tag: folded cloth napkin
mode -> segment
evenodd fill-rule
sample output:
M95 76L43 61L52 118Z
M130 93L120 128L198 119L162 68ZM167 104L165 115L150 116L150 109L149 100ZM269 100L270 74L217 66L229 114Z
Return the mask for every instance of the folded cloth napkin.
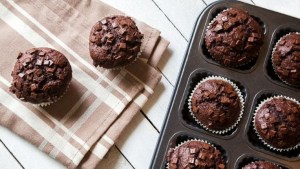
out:
M95 168L133 117L144 105L161 78L161 73L154 68L167 47L169 42L160 37L160 32L144 23L136 20L137 25L144 36L142 47L142 55L137 61L121 70L108 70L94 67L89 56L88 43L89 32L93 25L104 16L113 15L122 13L98 0L83 1L79 0L8 0L0 2L0 29L2 34L0 41L0 125L5 126L25 139L50 156L69 168ZM11 79L10 75L19 52L33 47L50 47L61 51L70 61L73 71L73 78L69 88L64 97L57 102L46 107L40 107L20 101L8 90Z

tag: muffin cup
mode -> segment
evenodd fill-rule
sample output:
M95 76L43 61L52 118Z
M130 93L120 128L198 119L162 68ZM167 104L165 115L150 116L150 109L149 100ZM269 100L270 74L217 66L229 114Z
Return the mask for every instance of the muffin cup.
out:
M207 32L209 28L220 14L221 13L229 10L233 8L228 8L226 9L225 9L220 12L219 13L219 14L212 19L208 25L205 30L205 32ZM225 67L239 68L246 65L250 63L258 57L258 53L257 52L256 57L253 58L248 60L249 61L242 64L232 67L233 66L227 66ZM210 54L213 59L213 60L222 65L219 61L215 60L215 59L211 53L211 52L206 46L206 48Z
M188 107L191 115L196 122L202 127L206 130L211 132L215 134L225 134L235 128L241 119L244 111L244 99L239 88L232 82L229 80L220 76L208 76L199 82L193 90L188 100ZM234 124L228 128L224 130L214 130L210 129L205 125L198 120L194 114L192 110L192 98L194 94L194 93L201 83L208 81L209 80L220 80L229 83L234 89L237 93L240 101L241 110L238 118Z
M182 145L191 141L197 141L209 144L211 146L216 150L218 149L212 144L205 140L199 139L193 138L195 139L189 139L185 141L180 143L174 147L174 150L181 146ZM169 161L166 166L166 169L169 169Z
M289 83L281 78L277 73L276 68L275 70L275 65L273 63L273 56L276 48L281 40L286 37L290 35L292 34L290 33L295 33L299 35L300 33L298 32L291 32L287 34L286 34L279 39L276 43L273 49L272 50L271 60L272 64L273 70L279 79L286 84L291 86L295 86L299 87L298 85L294 85Z
M65 95L69 88L70 84L71 83L69 83L66 89L63 94L52 101L48 102L46 102L35 104L34 105L42 107L45 107L50 105L58 101L59 100Z
M281 152L285 151L285 152L297 149L300 145L300 143L299 143L296 145L292 147L284 149L276 148L267 143L260 135L257 130L255 126L255 118L259 109L267 102L273 99L284 98L291 101L296 103L299 104L300 104L298 101L292 98L281 95L277 95L279 96L270 97L264 100L256 107L255 112L253 116L253 120L252 121L254 130L260 141L261 139L262 143L272 150L279 151L277 152Z

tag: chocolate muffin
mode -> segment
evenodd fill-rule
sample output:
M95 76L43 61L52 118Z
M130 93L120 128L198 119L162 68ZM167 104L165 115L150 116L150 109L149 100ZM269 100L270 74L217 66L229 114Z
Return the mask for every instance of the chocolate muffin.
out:
M270 162L264 161L254 161L256 162L251 162L251 163L246 165L243 167L241 168L244 169L280 169L280 167Z
M119 68L127 65L133 62L137 58L140 53L143 36L140 32L134 21L130 17L118 15L120 16L114 16L106 17L101 20L94 25L90 33L89 41L89 45L90 55L93 60L93 64L97 67L98 66L105 68Z
M272 64L275 71L279 78L286 83L292 85L296 86L300 86L300 34L296 33L291 33L281 38L277 43L273 51L272 58Z
M266 144L271 148L277 150L288 150L296 147L300 142L300 104L295 101L291 99L288 99L282 96L278 96L266 100L261 103L258 107L255 114L254 119L254 126L257 133L260 138Z
M258 52L263 42L263 29L256 20L251 17L246 11L240 9L230 8L218 14L212 21L208 27L205 37L205 43L207 48L213 59L225 66L234 67L239 67L248 63L252 61L257 58Z
M225 164L220 151L214 147L209 144L202 141L196 141L192 140L194 141L188 141L185 143L175 148L176 149L172 148L168 151L167 160L169 167L169 169L184 169L188 168L203 169L225 169Z
M53 49L49 48L33 48L28 50L24 53L19 53L18 57L13 70L11 74L13 79L11 84L10 91L23 101L28 102L35 104L54 102L64 94L71 80L72 76L72 70L69 62L65 56L61 53Z
M243 111L243 105L244 101L238 88L233 83L226 79L219 77L209 77L200 82L195 88L191 96L190 101L190 110L192 114L196 121L206 129L214 133L218 133L222 134L227 132L236 126L242 115Z

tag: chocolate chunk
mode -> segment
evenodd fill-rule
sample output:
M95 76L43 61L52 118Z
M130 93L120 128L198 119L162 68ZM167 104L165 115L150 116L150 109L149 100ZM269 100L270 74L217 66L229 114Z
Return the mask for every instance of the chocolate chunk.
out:
M120 43L120 48L122 49L126 49L126 43Z
M43 65L48 66L49 64L49 60L44 60Z
M43 64L43 60L42 59L38 59L36 63L37 66L41 66Z
M26 75L23 73L19 73L18 76L22 78Z
M19 52L18 57L17 55L17 59L20 59L22 57L23 53Z
M100 22L104 25L108 24L107 23L107 20L106 19L102 19Z

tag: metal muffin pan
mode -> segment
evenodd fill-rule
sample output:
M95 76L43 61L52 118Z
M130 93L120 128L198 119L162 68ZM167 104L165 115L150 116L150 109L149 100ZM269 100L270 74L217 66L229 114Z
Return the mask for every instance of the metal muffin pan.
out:
M280 94L300 100L300 89L283 83L276 75L272 67L271 58L272 50L276 42L284 35L290 32L300 32L300 20L292 17L271 11L241 2L233 1L219 1L208 6L200 15L195 26L178 80L160 136L151 166L152 169L162 169L166 168L166 159L168 150L182 142L194 138L208 141L221 150L225 161L227 169L239 169L241 166L254 160L267 160L278 164L284 169L300 169L300 148L289 152L277 152L270 149L260 141L254 131L252 122L254 111L259 102L266 98ZM238 8L246 10L253 17L259 22L264 29L264 42L256 60L240 68L231 68L222 66L213 60L205 47L204 40L206 29L209 23L218 13L227 8ZM192 119L187 106L188 98L196 84L203 78L212 75L218 75L229 79L235 83L240 89L245 100L245 108L243 116L240 122L231 132L221 135L211 133L205 130L201 127Z

